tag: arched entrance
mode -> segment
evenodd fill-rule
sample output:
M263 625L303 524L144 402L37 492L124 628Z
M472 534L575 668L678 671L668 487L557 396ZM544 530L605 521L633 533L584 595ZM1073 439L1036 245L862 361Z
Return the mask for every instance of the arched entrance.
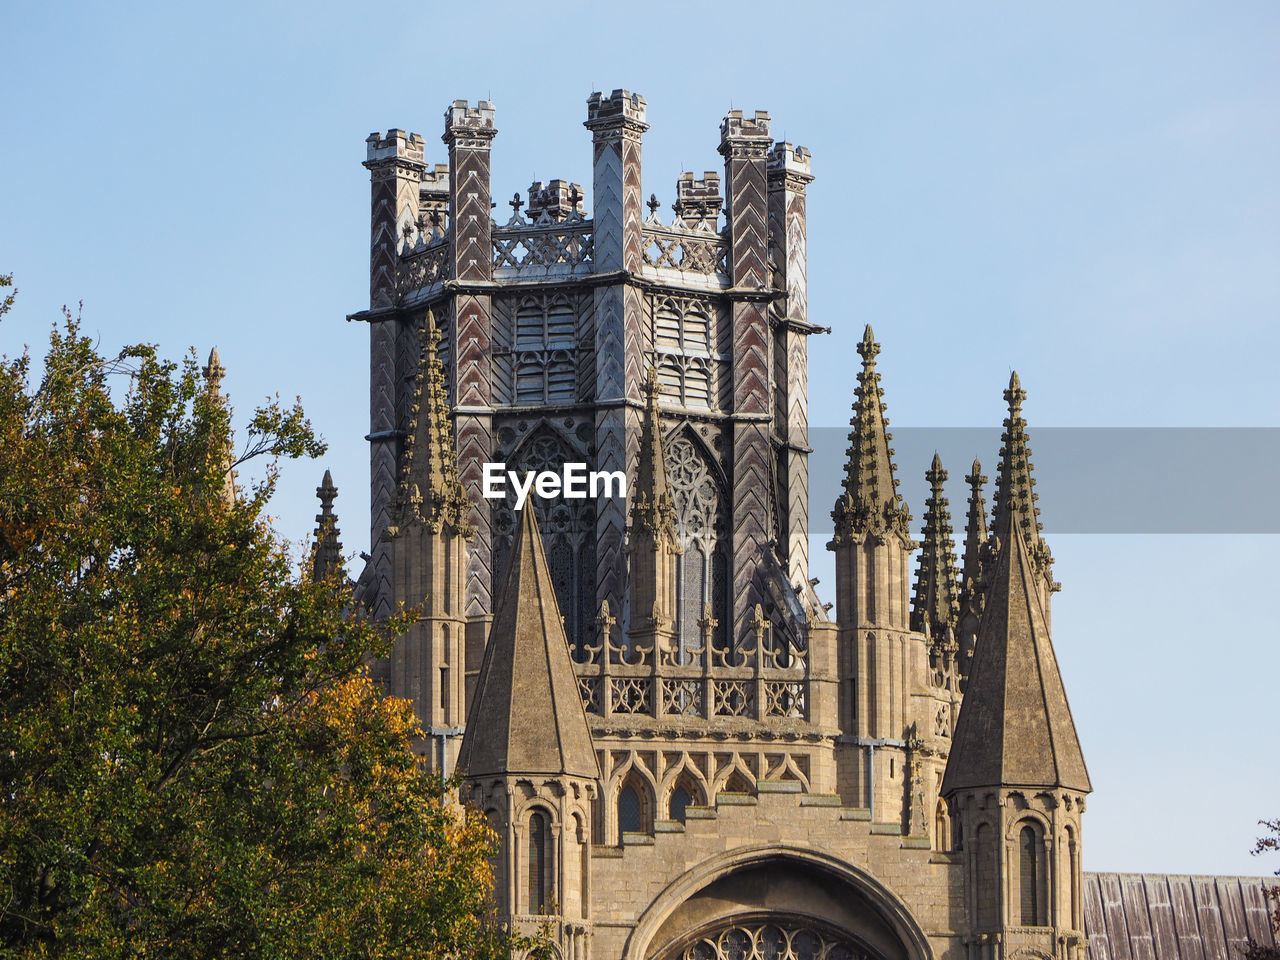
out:
M932 953L922 929L900 900L873 877L846 862L812 849L761 845L730 851L701 863L667 886L642 915L627 941L623 960L931 960Z

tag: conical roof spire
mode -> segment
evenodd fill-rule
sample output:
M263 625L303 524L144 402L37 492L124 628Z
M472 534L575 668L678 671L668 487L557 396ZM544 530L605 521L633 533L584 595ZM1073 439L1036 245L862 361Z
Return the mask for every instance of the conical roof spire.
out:
M534 510L526 506L521 513L506 579L496 604L494 618L479 674L457 767L471 777L507 774L566 775L597 779L599 771Z
M444 525L468 537L472 531L468 518L470 504L458 477L456 452L446 392L444 371L437 347L440 334L430 313L421 334L422 350L411 406L412 420L403 456L401 476L397 498L397 512L400 525L421 521L434 531Z
M868 532L878 535L895 532L906 542L910 542L910 514L898 494L886 417L875 359L881 350L869 323L857 348L864 361L858 382L849 438L848 459L842 493L832 513L836 526L836 541L849 536L860 537Z
M1039 512L1029 445L1021 406L1027 396L1015 371L1011 375L1008 389L1003 393L1009 409L1002 436L1001 460L997 474L991 533L1007 543L1009 529L1015 525L1024 536L1035 570L1051 582L1052 557L1047 544L1041 536L1042 524L1038 521Z
M314 531L313 576L318 580L341 574L343 569L342 552L336 515L332 507L337 496L337 489L333 483L330 471L326 469L321 483L315 492L321 503L321 511L315 517L317 525Z
M925 474L932 489L926 505L922 546L916 579L910 628L918 632L928 631L935 638L945 638L948 629L955 626L959 610L953 532L947 501L942 492L948 475L941 462L939 455L935 452L930 469Z
M660 413L658 407L658 385L656 368L650 367L644 386L645 410L641 431L631 513L633 533L640 530L648 531L656 540L666 538L672 545L676 542L674 505L668 487Z
M1036 587L1037 574L1020 527L1013 525L1007 542L998 545L973 661L942 786L943 796L963 789L1004 787L1047 788L1063 787L1089 793L1091 786L1049 634L1048 621Z
M974 459L970 473L964 478L970 489L966 522L966 532L963 557L962 582L965 594L973 594L981 580L980 558L982 548L987 539L986 507L983 489L988 478L982 474L980 460Z

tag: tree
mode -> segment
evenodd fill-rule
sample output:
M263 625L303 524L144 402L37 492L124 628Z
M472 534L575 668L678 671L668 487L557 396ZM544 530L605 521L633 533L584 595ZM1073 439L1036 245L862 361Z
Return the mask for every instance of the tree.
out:
M1246 960L1280 960L1280 885L1267 888L1266 895L1273 905L1270 921L1274 945L1263 944L1251 939L1249 947L1244 954ZM1253 851L1254 855L1280 851L1280 819L1260 821L1260 825L1266 828L1270 835L1264 835L1258 839ZM1280 877L1280 869L1276 869L1275 874Z
M0 947L11 956L486 957L526 946L490 922L492 834L480 815L452 804L443 785L423 772L409 745L421 733L406 702L379 697L365 671L368 658L385 654L403 619L380 627L358 612L345 577L320 582L301 574L262 516L275 473L237 494L228 473L251 456L313 456L324 449L299 409L270 404L253 416L245 456L233 458L227 405L190 356L179 366L141 345L104 358L69 313L54 330L39 387L32 390L30 357L0 358Z

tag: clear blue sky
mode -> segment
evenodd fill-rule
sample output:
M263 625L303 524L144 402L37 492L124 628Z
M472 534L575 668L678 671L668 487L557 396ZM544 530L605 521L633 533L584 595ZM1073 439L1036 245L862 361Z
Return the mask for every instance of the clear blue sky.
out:
M299 395L331 447L325 462L285 465L274 510L285 537L309 536L321 470L333 469L345 548L367 548L367 331L343 318L367 304L368 191L363 138L393 125L423 132L430 162L443 161L442 111L454 97L495 101L494 196L502 201L534 179L569 178L590 186L590 138L581 125L589 92L627 86L649 100L644 189L669 204L678 172L718 168L718 122L728 108L771 110L775 135L812 148L817 179L810 189L810 318L835 330L813 345L811 422L829 427L846 423L861 325L875 323L890 417L895 426L999 426L1009 369L1021 373L1033 436L1036 426L1280 426L1276 357L1280 341L1280 7L1271 2L966 4L432 4L8 5L0 73L5 132L0 139L0 270L17 275L19 306L0 327L0 352L40 346L60 304L83 299L86 327L109 349L144 339L172 355L217 344L230 371L226 384L242 415L268 394ZM1095 787L1084 826L1087 869L1260 874L1280 865L1249 857L1258 818L1280 816L1276 729L1278 536L1058 535L1054 638ZM923 513L923 463L899 463L904 490L917 518ZM961 513L963 463L951 463L951 504ZM1215 464L1204 465L1203 497L1215 498ZM817 541L815 571L830 585L830 564ZM1224 515L1250 507L1222 501Z

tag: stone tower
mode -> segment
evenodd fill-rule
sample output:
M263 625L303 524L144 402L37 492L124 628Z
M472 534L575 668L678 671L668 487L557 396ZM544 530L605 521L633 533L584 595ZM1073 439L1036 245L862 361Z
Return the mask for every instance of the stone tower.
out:
M534 511L523 509L478 680L469 725L475 733L464 738L458 765L468 773L464 797L483 810L504 842L494 877L499 909L508 917L522 919L535 928L540 918L555 918L557 939L574 955L585 955L585 921L589 914L591 862L590 853L591 806L598 792L599 773Z
M425 728L424 760L464 779L464 795L485 810L502 839L497 890L504 917L529 930L548 919L563 960L910 960L1069 955L1080 943L1079 821L1088 784L1048 639L1052 560L1037 521L1020 386L1014 378L989 535L977 462L972 473L962 579L958 580L943 466L935 457L914 599L911 514L898 492L873 331L864 330L843 490L834 508L835 620L809 582L807 339L806 243L810 152L772 139L769 114L729 112L718 131L723 170L676 178L669 220L642 188L641 145L649 128L644 97L618 89L589 97L591 194L567 178L535 182L495 220L489 170L497 123L493 104L454 101L444 115L448 163L428 164L424 138L395 129L367 140L372 202L370 308L352 316L371 328L371 551L357 585L359 601L380 617L404 603L423 613L374 672L389 693L411 699ZM514 496L486 497L485 463L559 474L567 463L627 477L627 495L568 496L558 477L517 509ZM1021 910L1023 827L1036 876L1029 913ZM336 532L327 482L318 530ZM1014 690L1037 665L1044 686ZM1050 762L1036 762L1042 740L1055 748Z

